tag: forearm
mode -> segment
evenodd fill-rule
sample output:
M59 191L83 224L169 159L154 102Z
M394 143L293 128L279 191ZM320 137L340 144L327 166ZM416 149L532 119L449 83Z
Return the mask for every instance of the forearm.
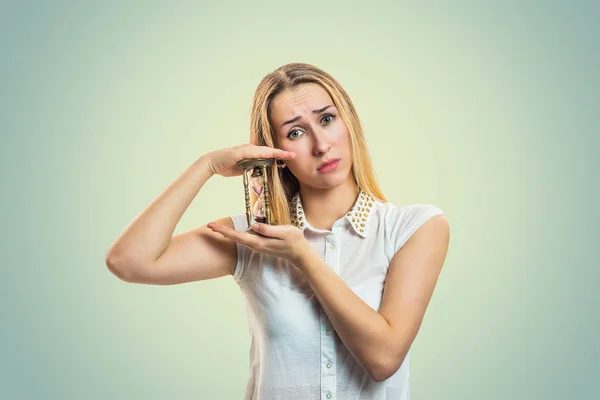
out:
M393 360L393 352L390 347L392 331L387 321L378 313L357 296L324 260L320 258L316 252L308 251L296 264L303 273L340 338L353 356L375 380L385 379Z
M211 176L207 158L203 156L198 159L181 175L174 181L139 214L135 218L111 246L107 253L106 258L116 264L120 260L127 260L128 264L145 265L155 261L162 254L169 244L175 229L182 216L202 187Z

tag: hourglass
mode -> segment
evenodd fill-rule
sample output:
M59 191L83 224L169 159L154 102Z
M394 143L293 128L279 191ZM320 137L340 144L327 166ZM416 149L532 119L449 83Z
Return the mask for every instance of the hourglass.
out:
M273 165L275 159L245 159L238 162L243 171L243 180L245 192L246 216L248 227L247 232L252 233L256 233L249 228L255 222L271 224L271 220L269 200L269 193L267 171L267 166Z

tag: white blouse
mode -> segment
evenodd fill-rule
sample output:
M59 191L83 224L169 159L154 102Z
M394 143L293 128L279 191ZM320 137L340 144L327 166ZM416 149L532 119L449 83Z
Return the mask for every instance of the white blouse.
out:
M280 399L293 400L331 399L409 400L409 372L410 350L396 373L385 381L375 382L353 357L338 336L304 276L292 263L280 258L255 252L237 243L238 260L233 277L239 285L245 300L249 328L250 350L246 400ZM305 237L325 261L344 281L352 291L374 310L379 310L387 271L392 258L416 230L430 218L444 211L431 205L416 204L399 207L378 201L362 191L351 210L334 223L331 231L314 228L306 221L299 194L292 199L292 223L303 230ZM231 216L236 231L248 229L244 213Z

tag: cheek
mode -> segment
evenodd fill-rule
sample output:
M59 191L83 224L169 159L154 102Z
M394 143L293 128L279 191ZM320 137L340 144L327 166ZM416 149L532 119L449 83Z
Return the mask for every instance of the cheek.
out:
M307 146L296 146L296 149L290 150L296 153L295 159L288 162L287 164L289 169L300 181L304 182L308 182L315 173L315 157L311 149Z
M305 138L302 138L302 140L283 140L279 143L277 147L281 149L286 151L290 151L296 153L296 159L307 154L310 154L310 149L307 147Z
M302 168L302 166L308 165L310 161L313 157L309 150L302 146L292 146L285 150L294 152L296 155L294 159L286 162L293 169Z
M349 133L345 125L341 124L340 126L336 128L332 137L335 142L338 146L342 146L348 149L349 151L350 143L350 138Z

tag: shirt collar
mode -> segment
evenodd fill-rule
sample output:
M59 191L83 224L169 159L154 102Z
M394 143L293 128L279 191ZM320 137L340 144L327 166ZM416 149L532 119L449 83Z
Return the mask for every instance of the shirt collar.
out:
M370 220L376 200L374 197L360 190L358 198L351 209L345 214L345 218L357 234L364 238L367 236ZM296 193L292 198L290 202L291 214L291 223L303 231L310 225L306 219L302 205L299 193Z

